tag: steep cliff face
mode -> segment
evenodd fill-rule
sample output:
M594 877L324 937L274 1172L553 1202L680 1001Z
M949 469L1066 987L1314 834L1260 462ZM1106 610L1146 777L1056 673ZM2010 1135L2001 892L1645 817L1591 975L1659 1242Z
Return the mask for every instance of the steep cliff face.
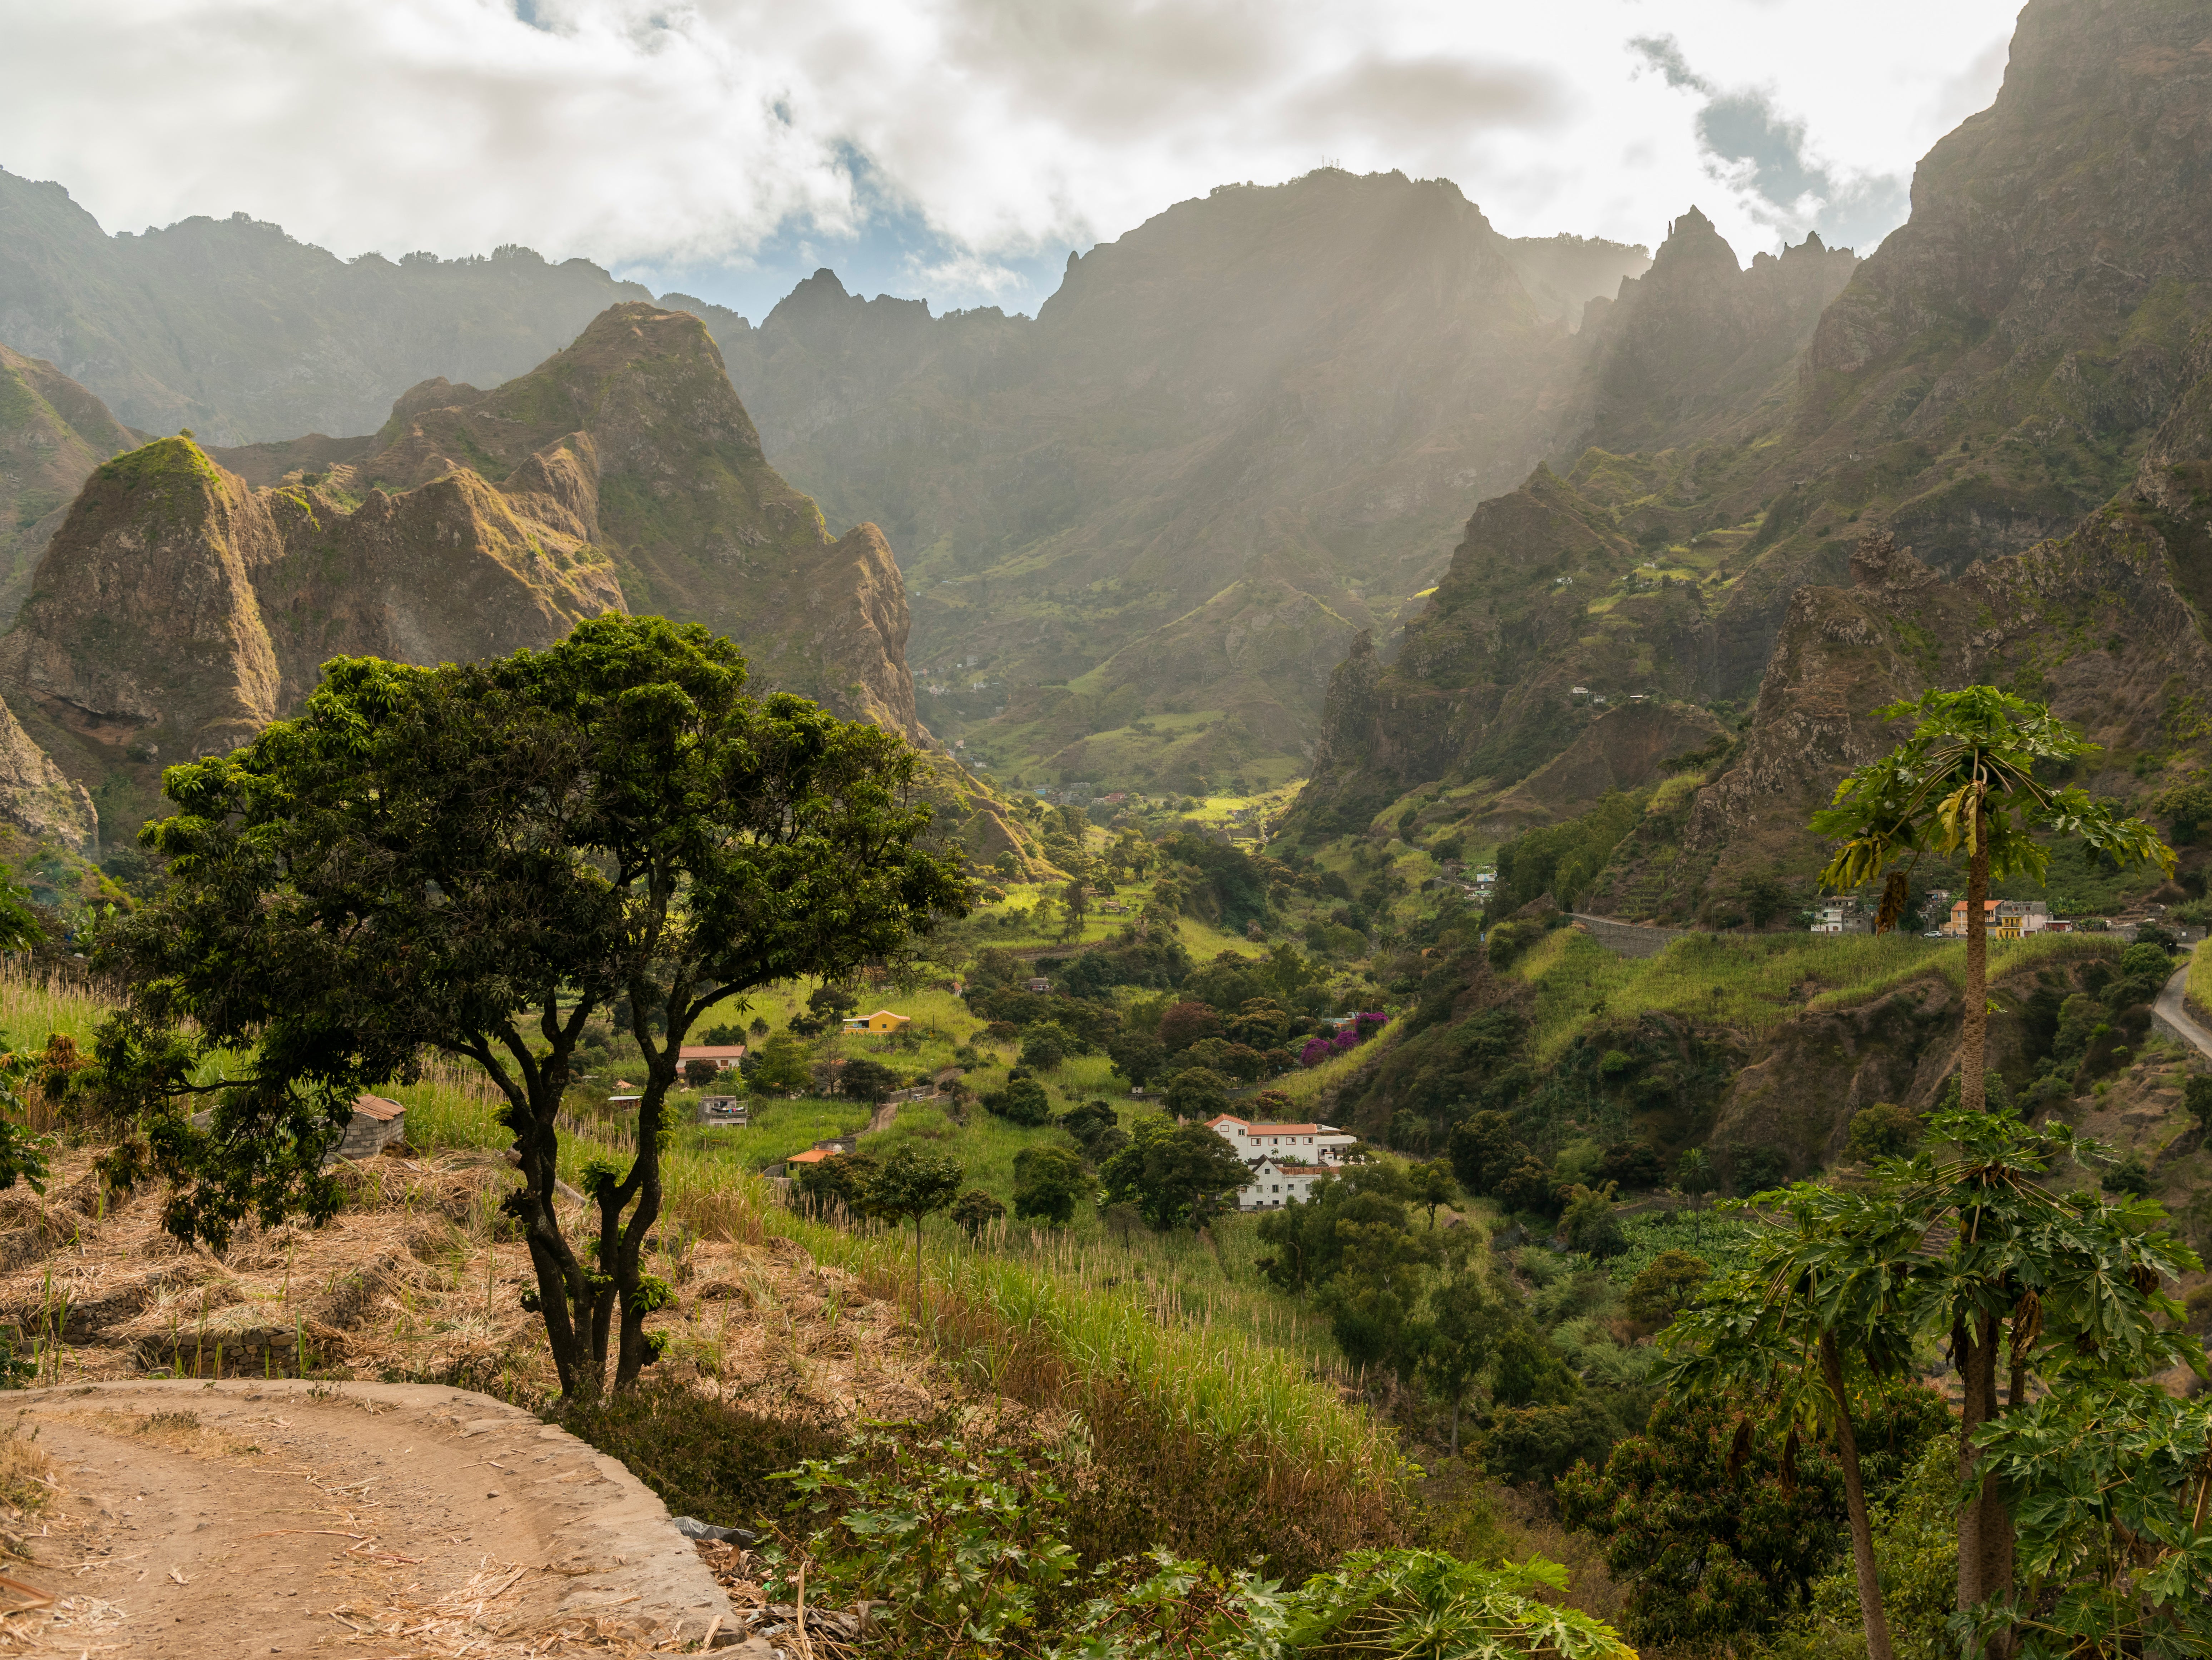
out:
M1852 588L1807 587L1796 595L1762 690L1741 761L1700 794L1690 819L1685 846L1717 855L1720 875L1817 861L1817 842L1804 825L1844 772L1883 752L1904 734L1872 718L1874 708L1935 688L1992 683L2022 689L2080 727L2105 750L2082 783L2147 810L2165 783L2179 781L2212 761L2212 728L2203 711L2212 674L2212 648L2176 577L2205 581L2203 546L2178 550L2156 512L2127 500L2090 516L2070 535L2018 555L1974 562L1955 582L1945 582L1882 532L1869 537L1852 562Z
M1613 452L1684 446L1758 417L1813 335L1825 308L1844 289L1858 262L1852 250L1827 250L1815 235L1776 256L1760 252L1744 270L1729 244L1694 206L1673 223L1648 273L1622 282L1617 299L1591 307L1583 326L1589 356L1566 436Z
M1916 170L1911 219L1863 263L1822 319L1799 368L1794 417L1766 465L1744 470L1743 489L1771 502L1759 569L1731 601L1723 649L1745 667L1762 657L1801 582L1838 581L1856 520L1887 527L1938 572L1955 576L1975 559L2022 550L2057 534L2130 481L2145 444L2189 381L2187 342L2212 309L2212 19L2199 7L2149 0L2033 0L2021 10L2004 84L1994 104L1940 141Z
M111 834L127 832L152 806L161 765L234 747L300 703L331 655L368 654L423 663L488 656L550 643L582 617L640 605L731 634L749 654L757 690L789 689L917 737L902 653L907 615L896 564L872 525L832 542L811 503L775 476L698 319L645 306L614 307L539 371L486 393L440 381L404 397L382 433L347 445L319 439L209 454L186 437L160 440L97 466L46 551L16 624L0 642L0 682L30 753L42 745L65 776L92 789ZM0 780L0 812L25 824L53 814L52 781L27 759ZM221 465L234 458L262 483Z
M21 725L75 784L98 791L108 836L128 835L152 805L163 765L234 748L299 704L329 656L368 654L415 663L449 660L550 643L580 619L623 604L611 560L560 525L532 515L529 493L508 495L464 470L396 496L373 490L355 507L340 483L253 488L182 437L158 441L97 467L49 548L15 625L0 642L0 688ZM52 791L27 763L0 784L0 813L36 832Z
M917 303L852 297L826 272L799 288L757 331L724 343L778 465L838 519L877 521L911 555L917 666L949 689L923 712L934 728L973 737L993 708L1009 706L992 743L1010 760L1135 782L1199 766L1169 734L1133 732L1133 722L1168 711L1236 723L1251 749L1301 759L1320 722L1321 674L1248 666L1316 648L1330 661L1358 628L1385 629L1440 569L1468 501L1520 475L1547 447L1557 388L1573 364L1569 313L1646 264L1642 250L1571 239L1511 243L1449 183L1323 171L1279 188L1229 187L1176 207L1075 261L1034 322L986 311L933 319ZM1002 683L985 696L960 694L979 677Z
M488 392L434 381L411 390L351 468L362 481L411 486L473 465L504 477L501 490L603 550L616 562L628 607L703 623L739 642L751 662L757 685L796 690L850 718L866 718L912 738L920 736L905 650L909 618L902 580L884 534L869 524L832 539L815 504L767 463L752 420L731 385L717 347L695 316L627 303L604 313L571 345L529 374Z
M44 360L25 357L0 344L0 625L12 617L37 560L80 487L99 462L132 447L135 441L97 398Z

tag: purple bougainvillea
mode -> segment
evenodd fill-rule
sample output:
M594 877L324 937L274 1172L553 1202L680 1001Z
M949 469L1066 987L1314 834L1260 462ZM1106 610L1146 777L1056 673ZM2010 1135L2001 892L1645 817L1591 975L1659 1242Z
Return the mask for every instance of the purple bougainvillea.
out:
M1336 1050L1328 1038L1316 1037L1308 1041L1302 1048L1299 1056L1300 1063L1304 1067L1312 1067L1330 1057Z

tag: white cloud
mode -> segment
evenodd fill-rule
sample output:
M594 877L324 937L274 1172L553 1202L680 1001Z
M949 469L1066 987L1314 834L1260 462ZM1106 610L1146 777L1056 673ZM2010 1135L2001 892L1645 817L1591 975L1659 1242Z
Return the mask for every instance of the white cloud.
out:
M1844 28L1826 0L1552 0L1545 6L1438 0L0 0L10 94L0 106L0 165L64 183L112 229L241 210L336 251L473 252L507 241L623 267L774 278L804 252L897 241L879 263L942 303L1035 303L1060 252L1117 235L1170 204L1229 180L1279 181L1322 163L1451 177L1508 232L1577 231L1647 241L1694 199L1748 257L1851 192L1870 216L1936 136L1994 93L2014 0L1863 0ZM1669 36L1683 74L1657 74L1632 38ZM1816 182L1793 198L1776 188L1778 166Z

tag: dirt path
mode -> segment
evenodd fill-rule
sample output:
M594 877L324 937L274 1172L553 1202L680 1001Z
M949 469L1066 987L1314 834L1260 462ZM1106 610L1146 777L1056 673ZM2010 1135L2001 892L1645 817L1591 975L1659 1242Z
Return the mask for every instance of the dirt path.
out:
M116 1654L195 1660L253 1655L469 1656L686 1651L732 1621L726 1597L655 1497L617 1462L522 1411L465 1391L428 1386L226 1380L108 1383L46 1389L7 1397L7 1420L50 1456L60 1493L22 1523L32 1562L0 1565L0 1572L63 1599L54 1607L0 1617L0 1653Z
M2161 1028L2207 1056L2212 1058L2212 1034L2187 1011L2185 998L2189 971L2186 963L2164 985L2154 1005L2154 1014Z

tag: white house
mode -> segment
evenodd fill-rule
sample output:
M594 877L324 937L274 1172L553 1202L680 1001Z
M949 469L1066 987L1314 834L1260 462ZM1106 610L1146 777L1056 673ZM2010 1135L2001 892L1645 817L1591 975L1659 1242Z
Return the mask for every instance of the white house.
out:
M1817 935L1839 935L1872 933L1872 922L1855 897L1843 897L1820 900L1815 907L1809 932Z
M1282 1163L1264 1156L1253 1169L1250 1182L1238 1192L1239 1210L1249 1211L1283 1207L1290 1200L1308 1201L1315 1183L1339 1173L1334 1164Z
M1301 1164L1340 1164L1345 1151L1357 1143L1357 1137L1327 1124L1254 1122L1222 1114L1209 1121L1207 1125L1228 1141L1239 1156L1249 1164L1265 1158Z

